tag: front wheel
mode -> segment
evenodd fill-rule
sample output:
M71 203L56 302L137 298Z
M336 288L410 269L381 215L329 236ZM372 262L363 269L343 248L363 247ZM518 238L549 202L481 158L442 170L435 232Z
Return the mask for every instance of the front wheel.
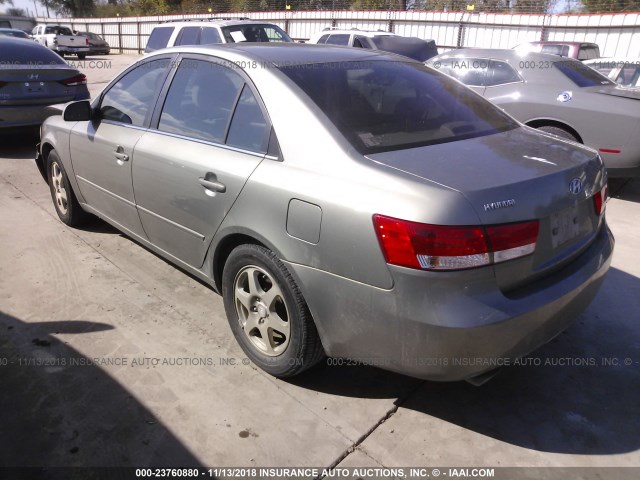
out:
M231 252L224 267L222 282L222 291L227 318L236 339L247 356L257 365L271 375L283 378L298 374L318 363L325 355L315 325L305 301L296 283L284 264L269 250L261 246L248 244L237 247Z
M67 225L72 226L79 226L85 221L87 214L79 204L71 187L68 178L61 161L56 151L52 149L47 158L47 169L48 181L52 198L56 212L61 221Z

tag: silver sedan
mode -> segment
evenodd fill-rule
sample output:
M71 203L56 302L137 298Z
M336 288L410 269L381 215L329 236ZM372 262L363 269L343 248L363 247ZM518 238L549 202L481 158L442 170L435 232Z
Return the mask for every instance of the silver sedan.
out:
M319 362L325 354L429 379L481 381L500 366L539 347L562 331L592 301L610 264L614 242L605 220L607 174L598 153L590 149L525 127L459 83L423 64L381 52L312 45L241 44L201 47L182 47L158 51L126 69L93 101L69 103L62 115L45 121L37 161L46 173L56 211L66 225L79 225L89 213L97 215L143 245L211 285L223 298L231 330L249 358L266 371L280 378L297 374Z
M463 49L452 51L429 60L429 64L461 81L525 124L589 146L599 151L609 171L609 176L628 177L640 175L640 89L623 88L577 60L544 53L529 53L512 50L486 49Z

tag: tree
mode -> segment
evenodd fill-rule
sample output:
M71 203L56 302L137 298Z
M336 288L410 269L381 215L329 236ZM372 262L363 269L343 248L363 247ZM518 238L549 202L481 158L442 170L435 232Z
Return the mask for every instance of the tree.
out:
M5 13L8 15L13 16L23 17L27 16L25 10L21 8L8 8Z
M87 17L92 15L95 9L94 0L40 0L40 4L46 5L55 11L62 15L69 15L72 17Z
M583 8L583 12L588 13L624 12L635 12L640 11L640 0L582 0Z
M8 3L9 5L13 5L13 1L11 0L0 0L0 5L5 4L3 3Z

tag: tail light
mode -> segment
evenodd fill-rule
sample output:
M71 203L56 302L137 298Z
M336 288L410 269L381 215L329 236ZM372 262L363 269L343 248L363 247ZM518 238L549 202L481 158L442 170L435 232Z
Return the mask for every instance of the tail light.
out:
M87 84L87 79L85 75L83 74L78 74L74 76L60 81L60 83L61 83L67 86L72 86L83 85Z
M89 38L87 37L85 37L85 43L88 47L90 45L89 40Z
M446 226L417 223L376 214L373 218L376 233L387 263L416 269L435 270L454 270L472 268L498 263L532 254L535 250L538 234L539 221L489 226Z
M594 205L596 214L600 217L604 212L606 207L606 203L608 196L608 184L605 184L605 186L593 196Z

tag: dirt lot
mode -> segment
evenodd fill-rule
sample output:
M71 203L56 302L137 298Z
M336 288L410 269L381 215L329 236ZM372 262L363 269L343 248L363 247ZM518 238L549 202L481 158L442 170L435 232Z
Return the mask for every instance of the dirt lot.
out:
M334 466L640 467L638 409L640 402L640 180L611 183L614 198L607 205L607 216L617 241L612 267L601 290L587 311L563 334L531 356L529 365L509 368L480 388L464 383L442 384L422 381L366 367L321 365L290 381L275 380L250 364L231 336L219 295L97 219L83 230L68 229L57 219L47 187L33 162L36 137L0 136L0 432L0 466ZM94 95L135 56L119 55L87 59L85 68Z

